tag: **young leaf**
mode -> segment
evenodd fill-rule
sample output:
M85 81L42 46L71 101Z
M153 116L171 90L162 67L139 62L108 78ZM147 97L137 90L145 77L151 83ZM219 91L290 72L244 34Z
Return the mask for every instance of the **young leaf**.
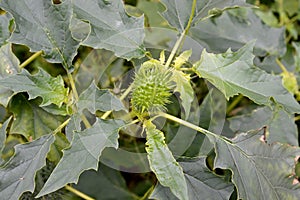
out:
M82 43L85 45L90 46L97 49L102 48L112 51L119 57L130 59L136 57L142 57L146 51L143 46L144 32L144 18L142 17L139 18L131 17L125 12L124 6L121 0L110 1L96 0L77 0L73 2L74 11L77 18L88 21L91 26L91 32L87 39Z
M19 62L18 58L14 55L11 48L11 44L5 44L7 45L3 45L0 49L0 80L1 80L14 74L18 73L20 70L18 66L19 66ZM6 107L10 99L13 95L13 91L12 91L9 89L2 87L2 85L0 85L0 104L1 104Z
M51 144L53 143L54 139L53 134L42 136L42 137L29 143L17 145L15 148L15 155L6 163L0 168L0 192L2 196L7 200L15 200L19 198L23 192L28 191L33 192L35 185L34 180L36 172L40 169L46 164L45 160Z
M195 160L187 162L180 162L179 164L182 166L187 184L189 199L192 200L198 200L207 199L220 200L229 199L231 194L233 191L233 184L227 181L222 177L215 174L207 168L205 161L206 157L200 157ZM159 183L155 188L153 192L150 197L152 199L177 199L171 192L168 188L164 187Z
M24 69L21 73L6 77L7 78L0 79L0 86L12 90L15 94L21 92L27 92L29 95L29 99L33 99L39 96L43 98L43 100L40 106L46 106L52 103L59 106L63 103L68 101L68 88L65 88L63 80L61 76L55 77L51 77L48 73L41 69L40 69L38 73L34 75L32 75L25 70Z
M124 122L119 120L104 120L98 119L92 127L81 132L77 132L73 137L70 147L67 149L63 150L63 156L62 158L52 173L37 197L40 197L47 194L57 190L62 187L68 183L77 183L79 177L82 172L89 169L93 169L97 170L98 166L99 158L104 148L111 147L118 148L118 132L120 128L124 125Z
M296 125L294 121L293 115L288 114L282 110L272 110L268 107L263 107L254 110L251 113L233 117L229 119L230 124L230 128L234 131L239 133L248 131L258 129L264 126L267 126L268 133L266 136L266 140L270 143L278 142L283 143L287 143L294 146L298 146L298 133Z
M98 89L98 88L93 81L90 86L80 95L78 103L78 111L81 112L85 109L87 109L91 112L94 113L98 110L103 111L115 110L116 111L124 110L126 109L121 101L110 92L109 90L105 89Z
M65 117L59 116L54 115L47 112L38 106L37 101L35 100L28 101L23 94L19 94L14 96L10 104L10 110L14 116L14 120L11 126L10 131L11 134L20 134L24 135L28 139L35 139L39 137L49 133L56 129L65 119Z
M169 22L171 26L175 27L179 32L183 32L187 26L191 12L193 0L186 1L178 0L162 0L166 7L166 11L162 12L163 17ZM194 25L198 21L204 18L215 15L212 13L214 12L210 12L213 8L214 10L215 11L219 11L216 13L220 13L224 10L232 7L241 6L246 6L249 4L246 4L245 0L213 0L215 1L207 0L202 0L200 1L198 0L196 4L195 14L194 16L192 25Z
M200 22L189 30L189 36L195 40L199 43L203 45L210 51L217 53L225 52L228 48L232 48L233 51L237 50L243 46L247 43L252 40L256 40L254 51L255 55L264 56L268 53L272 55L282 55L286 52L286 47L284 39L285 29L283 28L276 28L270 27L262 23L259 17L255 15L251 9L240 8L235 10L237 13L241 12L242 14L233 15L232 12L224 12L221 16L211 19ZM244 18L240 17L245 14Z
M72 5L70 0L64 0L60 5L55 5L50 1L21 0L17 1L4 0L0 2L0 7L12 14L15 20L16 27L10 39L11 42L28 46L32 52L43 50L45 54L45 58L50 62L57 63L63 63L63 65L67 70L71 67L72 61L76 54L79 46L79 42L72 38L71 31L69 30L72 14Z
M147 137L146 150L148 154L148 158L150 167L155 174L159 182L164 186L169 187L174 195L180 199L184 200L189 198L188 197L187 185L181 166L177 162L165 142L163 133L157 129L152 123L148 121L145 125Z
M271 96L275 101L275 102L284 107L290 113L300 112L300 105L296 102L294 98L282 85L280 77L269 74L253 65L253 61L254 55L252 54L254 43L252 42L247 44L242 48L236 52L233 52L229 49L226 53L220 54L207 53L204 49L202 53L200 61L195 64L194 67L195 71L199 77L205 78L215 86L224 94L227 99L240 93L248 97L256 103L258 104L269 105L271 104Z
M179 69L185 62L187 62L192 54L192 50L188 50L186 51L185 51L179 55L179 56L175 58L174 63L174 67L175 69Z
M232 171L232 180L237 188L238 194L238 199L270 199L279 200L286 199L295 200L299 199L300 191L300 184L294 184L293 186L294 177L293 177L296 157L300 155L300 149L296 147L275 143L270 145L261 141L264 136L258 131L240 134L230 142L220 138L207 135L215 145L216 156L214 166L214 168L229 169Z
M179 92L180 96L180 98L182 101L182 105L185 111L185 114L186 118L188 117L190 112L191 106L191 104L194 99L194 91L190 83L190 76L178 70L173 70L172 73L172 79L176 84L176 86L174 90L175 92Z

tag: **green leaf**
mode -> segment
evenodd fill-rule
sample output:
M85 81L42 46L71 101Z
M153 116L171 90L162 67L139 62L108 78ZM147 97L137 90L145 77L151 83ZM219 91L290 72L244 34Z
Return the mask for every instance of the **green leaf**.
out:
M6 130L11 119L10 117L9 119L8 119L4 122L0 128L0 165L1 165L3 160L2 155L3 150L4 150L6 138L6 132L7 134Z
M234 131L239 133L248 131L258 129L264 126L267 126L268 133L266 136L266 140L270 143L278 142L283 143L287 143L294 146L298 146L298 133L296 125L294 121L294 116L286 113L282 110L278 110L274 109L272 110L268 107L262 107L252 111L251 113L233 117L229 119L230 124L230 128Z
M172 79L176 84L176 86L174 90L175 92L179 92L181 101L182 101L182 105L185 111L185 113L186 119L189 115L191 107L191 104L194 99L195 95L194 96L194 91L190 83L190 76L178 70L173 70L172 73Z
M63 150L63 156L61 160L56 167L40 192L37 197L40 197L47 194L57 190L62 187L68 183L77 183L79 177L82 172L89 169L93 169L97 170L98 166L99 158L104 148L111 147L118 148L118 132L120 128L124 125L124 122L119 120L105 120L97 119L94 125L90 128L80 132L74 133L73 139L69 148Z
M140 199L133 193L127 188L126 182L120 171L115 170L110 168L103 164L100 164L98 171L91 170L84 172L80 177L78 184L73 187L84 193L96 199L106 200L121 199L127 199L129 200Z
M70 120L67 126L66 127L65 134L69 142L71 142L73 138L74 133L76 132L80 132L81 130L81 124L80 126L81 120L81 115L78 113L76 113L72 115Z
M0 79L0 86L11 90L15 93L26 92L29 94L29 99L33 99L39 96L43 98L43 100L40 106L46 106L52 103L56 105L61 106L63 102L68 103L68 88L64 88L64 82L61 76L51 77L48 73L41 69L40 69L38 73L34 75L32 75L25 70L24 69L21 73L6 77L7 78Z
M115 110L116 111L124 110L126 109L120 100L112 94L109 90L105 89L98 89L98 88L93 81L90 86L80 95L78 102L78 111L81 113L84 109L88 109L90 112L94 113L98 110L103 111Z
M186 1L178 0L162 0L166 7L166 11L162 13L165 19L169 22L171 26L175 27L179 32L183 32L187 26L191 12L193 0ZM193 20L192 25L205 18L213 16L220 13L224 10L230 8L238 6L248 6L244 0L213 0L215 1L207 0L198 0L196 4L196 8L195 13Z
M284 199L295 200L299 199L300 191L300 184L293 184L294 178L295 158L300 155L300 149L296 147L292 147L285 144L274 143L270 145L263 142L262 130L253 132L242 133L230 141L219 137L214 137L210 135L207 135L215 145L216 156L214 164L214 168L229 169L232 171L232 180L237 188L238 194L238 199L245 199L249 200L256 199L265 199L280 200Z
M229 49L226 53L220 54L207 53L204 49L202 53L201 58L194 66L195 71L199 77L205 78L215 86L225 95L226 99L238 94L242 94L248 97L256 103L266 105L271 105L271 97L277 103L285 108L290 113L300 112L300 105L296 102L294 98L282 85L280 77L269 74L253 65L253 60L254 56L252 53L254 43L252 42L247 44L242 48L236 52L233 52Z
M252 40L256 40L254 51L255 55L264 56L267 54L276 55L282 55L286 52L286 47L284 39L285 29L283 28L273 28L263 24L259 17L255 15L251 9L239 8L240 9L229 10L232 12L224 12L221 16L211 19L199 22L196 26L191 28L189 32L189 36L201 44L210 51L217 53L225 52L228 48L232 48L233 50L237 50L243 46L247 43Z
M46 164L45 160L51 144L53 143L54 139L53 135L49 134L42 137L32 142L24 144L18 145L15 148L15 155L6 163L0 168L0 192L3 197L8 200L15 200L19 198L23 192L28 191L33 192L35 185L34 180L36 172L40 169Z
M146 150L148 154L148 158L151 170L154 172L159 182L164 186L169 187L174 195L180 199L188 199L188 194L187 185L181 166L177 162L165 142L163 133L157 129L149 120L145 125L147 137Z
M3 45L0 49L0 81L3 79L19 72L20 70L18 66L19 66L19 62L18 58L14 55L11 48L11 44L5 44L7 45ZM0 104L1 104L6 107L10 99L13 95L13 91L9 90L11 89L4 88L1 84L0 87Z
M5 13L5 14L0 15L0 46L4 45L9 37L10 37L10 33L9 29L10 23L12 19L11 15L9 13Z
M181 167L182 166L187 184L189 199L192 200L200 200L207 199L220 200L229 199L231 194L233 191L233 184L226 181L224 177L218 176L208 169L205 163L206 157L201 157L194 160L187 162L180 162ZM168 188L164 187L159 183L155 188L153 192L150 197L152 199L168 199L172 200L177 199L171 192Z
M295 49L294 59L295 61L295 66L297 71L300 71L300 43L293 42L292 45Z
M65 117L53 115L40 108L37 100L28 101L23 94L19 94L14 96L10 104L9 110L13 113L14 119L10 129L10 134L19 134L23 135L28 139L35 139L39 137L49 133L56 129L65 119Z
M15 20L15 29L10 39L11 43L23 44L29 47L32 52L43 50L45 54L45 58L50 62L57 63L63 63L63 65L67 70L71 68L72 61L76 54L79 46L79 42L72 38L71 32L69 28L71 20L73 14L72 5L70 0L66 0L62 3L58 5L54 5L51 1L44 1L24 0L16 1L4 0L0 2L0 7L12 14Z
M119 57L130 59L136 57L142 57L146 51L143 46L144 32L144 17L135 18L137 17L130 17L125 11L124 6L121 0L108 1L100 0L77 0L73 1L74 11L77 18L81 19L90 23L91 27L91 32L87 39L82 43L85 45L90 46L97 49L102 48L112 51Z
M47 156L47 159L52 162L56 164L57 165L62 156L62 150L68 147L69 146L69 142L65 135L65 134L62 133L60 132L55 134L55 139L54 143L51 144L50 150Z

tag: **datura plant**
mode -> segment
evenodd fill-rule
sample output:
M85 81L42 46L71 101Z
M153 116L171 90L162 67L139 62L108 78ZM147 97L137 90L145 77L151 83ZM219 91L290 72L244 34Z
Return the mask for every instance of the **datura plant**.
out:
M283 1L277 0L270 2L238 0L67 0L57 1L0 0L0 199L10 200L23 199L124 199L143 200L147 199L214 200L258 200L262 199L279 200L297 200L300 196L299 136L297 129L300 111L298 82L300 73L299 14L300 1L296 0Z

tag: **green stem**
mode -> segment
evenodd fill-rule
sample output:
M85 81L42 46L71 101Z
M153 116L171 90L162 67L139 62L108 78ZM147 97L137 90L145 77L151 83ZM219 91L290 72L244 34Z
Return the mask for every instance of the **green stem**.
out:
M121 96L120 99L121 101L125 99L130 92L133 86L132 83ZM105 112L101 117L101 119L106 119L112 112L112 110Z
M54 135L61 131L61 129L62 129L69 123L70 119L70 118L65 121L52 132L53 136Z
M169 67L179 47L184 38L185 34L185 32L182 32L179 39L177 40L174 46L168 59L165 65L167 67Z
M196 4L197 0L193 0L193 2L191 12L187 26L185 29L185 34L187 34L191 26L192 20L193 22L194 13L195 15Z
M195 13L197 0L193 0L192 9L191 7L191 12L188 23L185 29L182 34L184 34L184 36L182 40L181 42L180 40L180 46L178 50L180 51L181 50L185 39L186 39L186 35L187 35L190 29L194 16Z
M66 189L71 192L82 198L86 200L96 200L94 198L90 197L87 195L81 192L70 186L66 185L65 188Z
M231 143L232 142L228 139L220 135L218 135L205 129L195 125L191 123L176 117L172 115L166 113L160 112L157 117L163 117L165 118L173 121L183 125L187 127L195 130L206 135L210 135L216 138L218 138L226 142L227 142Z
M227 114L229 114L235 107L243 98L243 95L238 95L240 96L236 97L228 107L226 111Z
M283 72L288 73L288 71L281 61L277 58L276 57L276 62L279 66Z
M34 60L42 54L42 51L39 51L35 53L31 56L18 67L21 68L21 69L25 67Z

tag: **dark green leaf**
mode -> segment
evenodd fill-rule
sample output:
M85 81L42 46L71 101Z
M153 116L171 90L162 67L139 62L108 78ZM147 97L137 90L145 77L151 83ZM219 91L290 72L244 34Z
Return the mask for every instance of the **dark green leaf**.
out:
M33 99L39 96L43 98L43 101L40 106L46 106L52 103L56 105L61 106L63 102L68 103L68 88L65 88L63 80L61 76L55 77L57 78L52 77L46 72L44 70L40 69L38 73L34 75L32 75L25 70L24 69L21 73L6 77L7 78L0 79L0 86L11 90L15 93L23 92L27 92L29 95L29 99Z
M73 187L84 193L96 199L107 200L120 199L129 200L140 199L127 188L126 182L122 175L119 171L109 168L103 164L100 164L98 171L91 170L84 172L80 177L78 184Z
M62 187L68 183L77 183L79 177L82 172L89 169L97 169L98 167L99 158L104 148L111 147L118 148L118 132L120 127L124 125L124 122L119 120L104 120L98 119L92 127L81 132L74 133L73 139L69 148L63 151L63 157L54 170L45 184L43 188L38 195L39 197L57 190Z
M11 44L6 44L0 48L0 81L5 78L17 73L20 71L19 66L19 62L18 58L14 55L11 48ZM0 85L0 104L1 104L6 107L10 99L13 95L13 91L12 91L9 89L2 87L2 85Z
M11 16L9 13L4 13L6 14L0 15L0 46L4 45L5 44L7 40L10 36L9 28L12 17Z
M59 63L63 63L63 65L67 70L71 67L72 61L76 54L79 46L79 42L72 38L71 32L69 28L72 15L72 5L70 0L66 0L62 3L58 5L55 5L50 1L21 0L17 1L3 0L0 4L1 7L12 14L15 20L16 27L10 39L10 41L14 43L27 45L33 53L34 52L42 50L46 53L45 58L50 62Z
M100 0L77 0L73 2L74 10L76 17L83 20L87 20L91 26L91 32L87 39L82 43L85 45L90 46L94 48L102 48L113 51L118 57L122 57L128 59L135 57L142 57L146 51L143 46L144 30L144 18L142 17L137 18L129 16L125 11L124 6L121 0L108 1Z
M186 1L178 0L161 0L165 5L167 9L162 14L170 24L171 26L175 27L178 31L183 32L187 26L191 12L193 0ZM247 6L245 0L213 0L215 1L207 0L197 0L196 6L195 15L193 19L193 26L198 21L202 19L216 14L220 14L224 10L232 7L241 6Z
M69 146L69 142L64 133L58 132L60 133L55 134L55 140L52 144L50 148L50 150L47 156L47 159L52 162L56 164L57 165L59 161L62 156L62 150L68 147Z
M224 200L228 199L233 191L233 184L225 180L224 177L218 176L208 169L205 163L205 157L201 157L196 160L191 161L187 162L180 162L184 172L188 190L188 195L190 200L201 200L205 199L220 200ZM177 199L171 192L168 188L162 186L162 185L158 184L152 193L150 198L159 199L168 199L172 200Z
M288 145L278 144L280 143L267 144L262 141L264 137L260 132L262 130L253 132L242 133L230 141L224 139L219 137L213 137L209 135L211 142L215 143L216 158L215 159L214 168L229 169L232 171L232 180L238 191L238 199L245 199L249 200L256 199L265 199L280 200L284 199L295 200L299 199L300 191L300 184L293 184L294 178L295 158L300 155L300 149L296 147L292 147Z
M94 113L98 110L103 111L116 110L114 111L125 110L125 108L121 101L110 92L109 90L105 89L98 89L94 82L92 82L88 89L87 89L80 95L78 103L78 111L81 112L85 109L87 109L91 112Z
M6 132L7 134L6 130L11 118L10 118L4 122L0 128L0 166L2 162L2 152L4 148L5 144L6 136Z
M53 134L42 136L42 137L32 142L24 144L17 145L15 148L15 155L6 163L0 168L0 192L3 198L7 200L14 200L18 199L23 192L28 191L33 192L35 187L34 180L36 172L40 169L46 164L45 160L51 144L53 143L54 139Z
M229 119L230 123L230 128L234 131L239 133L248 131L258 129L264 126L267 126L268 133L266 136L266 140L270 143L277 142L290 144L294 146L298 146L298 133L296 125L294 121L294 116L288 114L282 110L272 110L268 107L263 107L255 110L251 113L243 115L233 117Z
M300 106L293 97L282 85L281 77L269 74L253 65L253 60L254 56L252 52L254 44L252 41L236 52L229 50L226 53L220 54L207 53L204 49L200 61L195 64L194 68L198 76L207 79L223 93L227 99L240 93L248 97L256 103L266 105L271 105L271 98L275 99L275 102L284 107L290 113L300 112Z
M23 94L19 94L14 96L10 104L10 110L14 116L14 120L11 126L10 131L11 134L19 134L23 135L28 139L35 139L41 136L49 133L56 129L64 120L65 118L61 116L57 116L49 113L44 110L38 106L37 101L35 100L28 101Z
M252 40L256 40L254 51L255 55L263 56L267 54L278 55L283 55L286 49L284 39L285 28L273 28L266 25L262 23L259 17L257 17L251 9L240 9L235 10L236 14L231 14L234 12L225 12L219 17L199 22L196 26L191 28L189 32L189 36L190 36L209 50L218 53L225 52L228 48L232 48L233 50L237 50L243 46L247 43ZM241 16L245 15L245 17Z
M148 158L150 167L155 174L159 182L165 187L169 187L173 194L180 199L188 199L187 185L181 166L177 162L165 142L163 133L157 129L151 122L146 122L146 127L147 141L146 146L147 144L146 150L148 154Z

